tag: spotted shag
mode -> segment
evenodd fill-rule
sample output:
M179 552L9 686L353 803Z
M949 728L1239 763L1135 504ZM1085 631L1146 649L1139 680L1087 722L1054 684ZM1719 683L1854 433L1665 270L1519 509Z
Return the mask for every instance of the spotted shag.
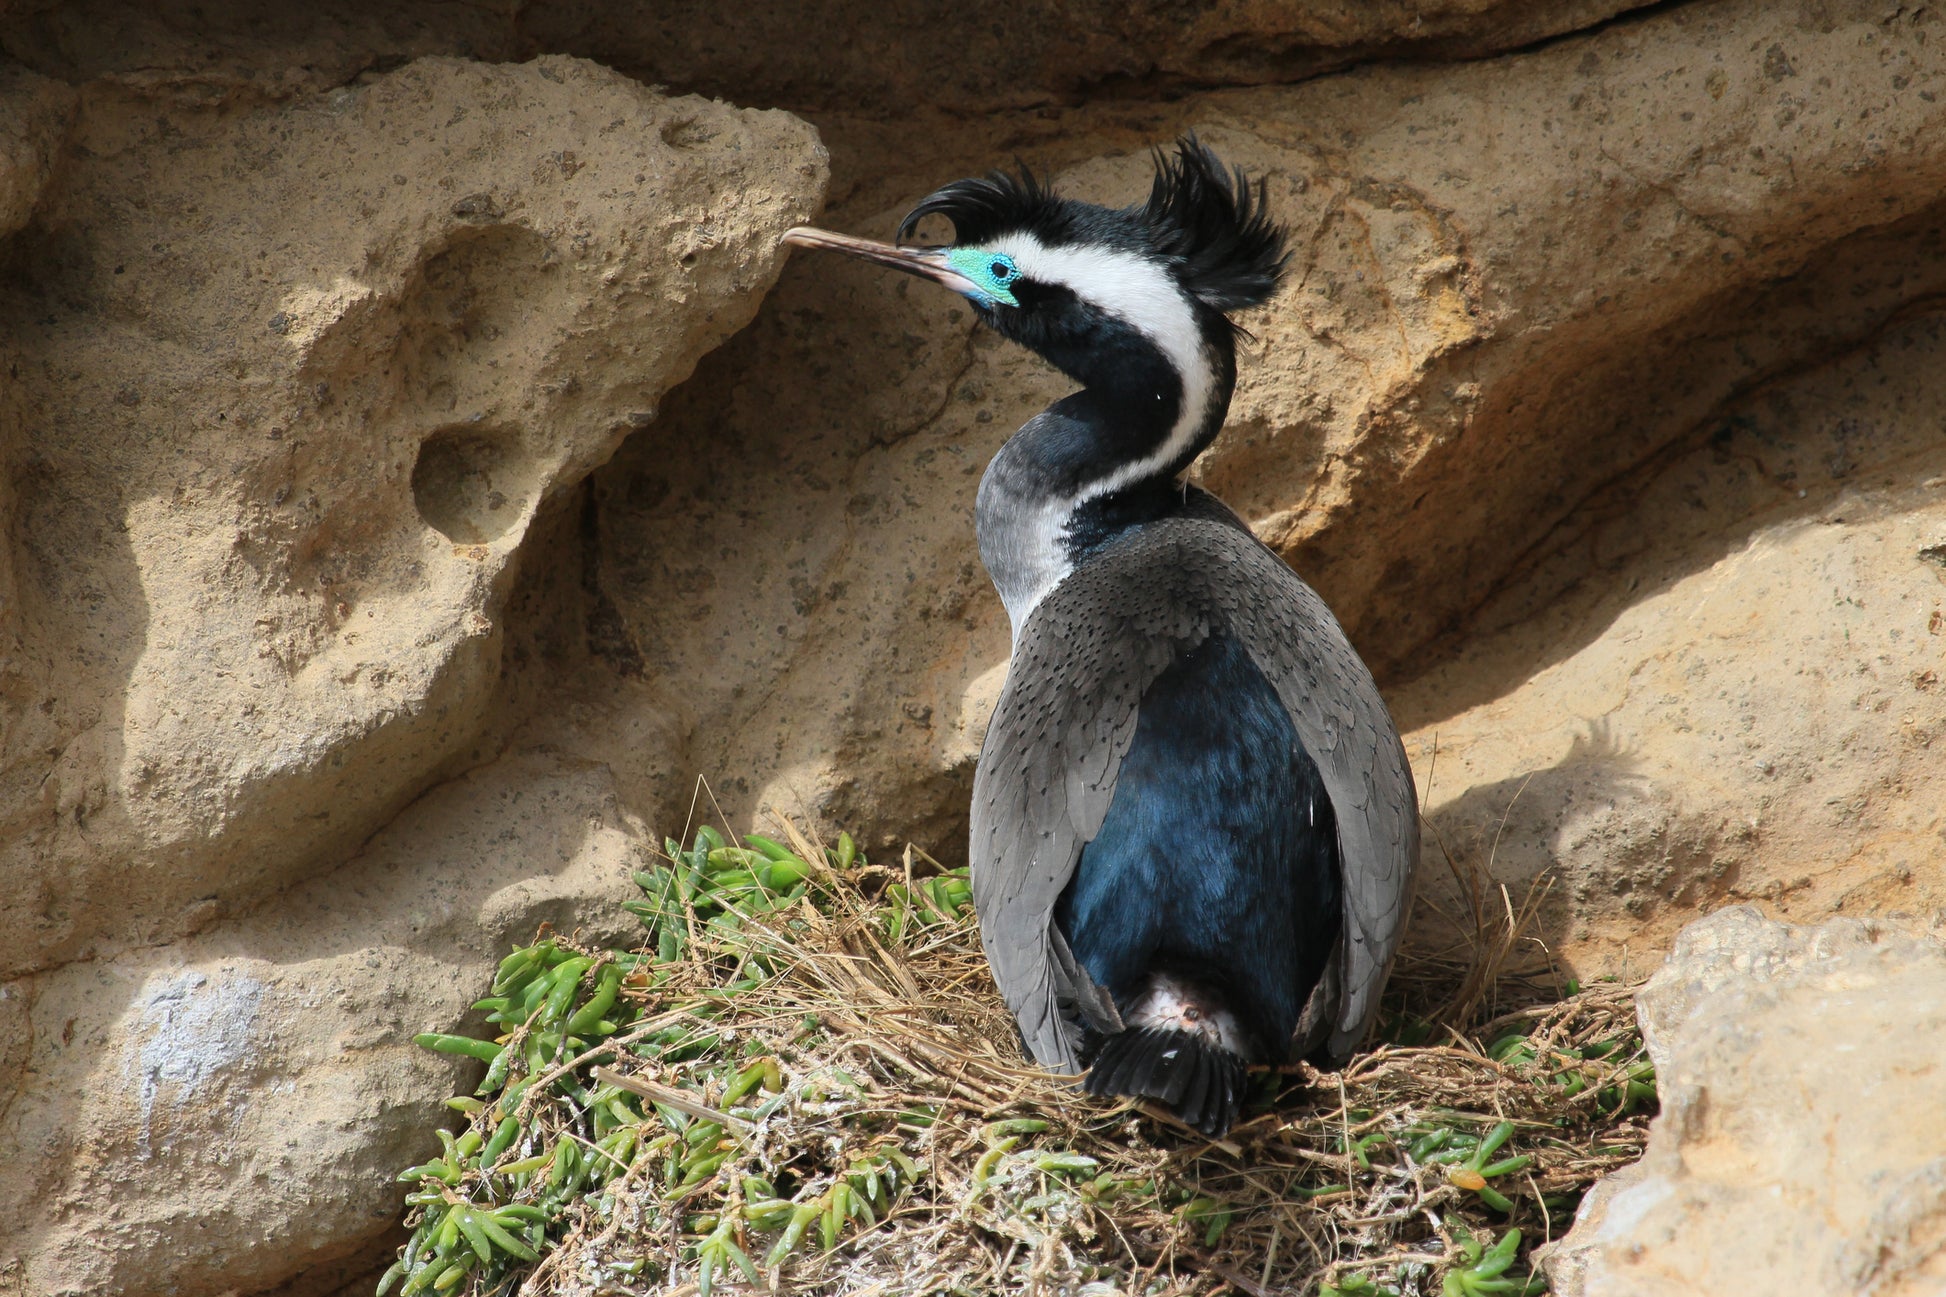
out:
M1256 187L1191 136L1159 154L1147 202L1117 210L1060 197L1025 169L950 183L914 206L891 245L800 227L785 242L846 253L937 281L965 296L985 324L1044 357L1081 386L1023 425L991 460L976 497L979 551L1012 623L1012 659L974 777L970 851L975 902L991 969L1033 1058L1102 1094L1152 1097L1212 1136L1237 1121L1248 1066L1305 1057L1339 1066L1366 1036L1402 929L1418 850L1417 798L1397 731L1372 677L1323 601L1226 506L1182 477L1222 428L1236 379L1234 311L1266 301L1286 269L1286 238ZM937 214L953 224L950 246L905 246L921 219Z

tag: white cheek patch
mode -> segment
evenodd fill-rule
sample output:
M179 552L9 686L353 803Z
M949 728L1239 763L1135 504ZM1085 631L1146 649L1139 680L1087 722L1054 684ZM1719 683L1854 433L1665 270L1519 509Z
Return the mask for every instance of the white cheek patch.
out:
M1156 344L1180 376L1183 390L1178 419L1163 444L1152 454L1086 486L1076 503L1111 493L1170 464L1186 450L1207 417L1214 382L1200 327L1186 294L1165 267L1139 253L1095 246L1046 246L1029 233L1017 232L987 246L1012 258L1025 279L1065 286L1082 300L1134 327Z

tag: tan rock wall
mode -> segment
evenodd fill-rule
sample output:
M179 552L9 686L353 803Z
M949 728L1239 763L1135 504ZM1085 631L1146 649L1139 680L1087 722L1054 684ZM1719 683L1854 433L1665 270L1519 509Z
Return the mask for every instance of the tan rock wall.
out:
M80 116L60 183L43 198L37 229L17 237L11 302L15 460L18 687L7 729L1 848L20 889L0 931L10 969L56 964L97 947L173 936L303 878L384 823L479 732L499 672L500 607L532 517L653 415L659 396L748 315L776 266L773 235L811 209L822 171L816 138L796 120L661 97L594 65L557 57L514 68L429 60L360 85L259 108L99 87Z
M478 1072L410 1043L432 1021L457 1021L477 996L480 973L546 921L594 938L624 939L629 873L652 862L648 829L620 804L606 770L537 754L510 757L440 786L373 839L349 863L195 939L69 965L31 980L25 1026L33 1045L31 1082L6 1113L12 1169L0 1197L37 1290L132 1294L263 1290L366 1250L398 1221L400 1155L417 1156L443 1096L464 1090Z
M1946 665L1946 318L1932 312L1894 322L1862 349L1819 359L1720 409L1701 436L1590 498L1480 619L1506 623L1398 693L1399 712L1420 724L1409 740L1444 848L1518 890L1542 877L1556 886L1540 935L1580 969L1647 968L1697 910L1752 900L1807 923L1835 913L1946 916L1946 770L1937 741L1946 731L1940 684ZM1438 717L1451 698L1484 700L1457 716ZM1433 895L1451 891L1436 850Z
M944 107L960 113L1029 108L1092 97L1154 98L1194 87L1288 82L1371 58L1468 59L1582 30L1644 5L1649 0L1231 0L1189 7L1160 0L1012 0L998 4L948 6L920 0L770 0L726 6L703 0L396 0L319 0L298 6L273 0L147 0L23 0L0 43L11 57L48 75L78 82L98 78L276 94L339 85L375 64L436 53L502 61L559 51L595 59L650 84L798 111L900 117Z
M923 285L826 258L779 265L774 236L830 198L820 223L878 236L935 184L1025 155L1078 195L1122 203L1145 188L1148 146L1188 127L1256 173L1297 238L1291 285L1256 313L1231 426L1199 471L1329 596L1388 686L1428 796L1432 838L1513 888L1555 878L1539 937L1577 973L1643 967L1697 909L1748 898L1790 917L1946 907L1942 858L1946 424L1946 26L1922 8L1831 2L1341 5L1022 7L949 22L922 8L91 3L17 4L0 22L0 205L0 503L0 962L0 1204L28 1290L206 1293L325 1283L383 1246L393 1188L457 1076L408 1036L459 1021L495 954L542 922L600 924L652 843L689 817L699 774L736 826L770 805L957 852L972 757L1004 666L1005 626L971 546L972 491L992 450L1065 384Z
M796 118L659 94L593 63L556 56L505 67L435 57L334 89L282 98L93 82L74 105L27 76L7 83L63 151L10 255L0 314L4 321L7 542L0 565L0 855L4 870L0 1147L10 1254L33 1291L196 1292L265 1288L369 1245L397 1219L392 1174L457 1078L409 1037L465 1011L480 969L541 922L607 917L650 840L601 767L567 757L507 757L483 742L501 677L505 609L527 538L720 339L746 322L777 269L776 235L813 212L825 178L822 146ZM51 150L23 135L14 172L32 181Z
M1715 1297L1774 1292L1843 1293L1867 1297L1924 1297L1946 1285L1946 1111L1936 1101L1946 1054L1946 946L1854 919L1800 928L1771 922L1749 908L1736 906L1687 929L1640 998L1640 1011L1663 1103L1642 1162L1604 1180L1584 1201L1571 1233L1557 1245L1547 1267L1560 1297L1656 1297L1672 1291Z

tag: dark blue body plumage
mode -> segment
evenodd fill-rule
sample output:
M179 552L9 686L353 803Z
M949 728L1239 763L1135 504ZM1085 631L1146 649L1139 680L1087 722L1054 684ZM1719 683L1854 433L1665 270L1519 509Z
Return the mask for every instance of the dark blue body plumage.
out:
M1077 958L1125 1015L1132 1014L1152 972L1169 972L1208 989L1236 1015L1258 1059L1280 1059L1296 1029L1306 993L1317 983L1340 926L1340 866L1335 818L1316 765L1306 752L1278 695L1236 639L1218 632L1163 672L1143 697L1133 743L1122 764L1108 813L1057 905L1056 918Z

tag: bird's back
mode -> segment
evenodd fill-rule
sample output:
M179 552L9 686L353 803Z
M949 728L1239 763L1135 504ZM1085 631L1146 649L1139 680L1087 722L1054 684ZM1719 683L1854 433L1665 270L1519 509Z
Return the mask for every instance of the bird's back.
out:
M1119 768L1110 808L1057 904L1056 919L1081 965L1113 997L1124 1022L1138 1022L1159 981L1219 1004L1236 1053L1253 1061L1279 1061L1296 1033L1300 1013L1338 937L1340 868L1335 817L1318 772L1279 698L1236 636L1221 626L1152 681L1139 706L1135 736Z
M1180 514L1126 530L1091 553L1035 607L1022 629L976 776L973 812L974 883L990 959L1032 1051L1044 1064L1072 1068L1081 1061L1085 1028L1107 1036L1143 1026L1145 996L1182 1007L1183 995L1219 1003L1255 1060L1281 1057L1306 1017L1325 1056L1346 1054L1367 1027L1404 912L1417 845L1416 809L1402 749L1373 681L1316 595L1214 499L1194 491Z

